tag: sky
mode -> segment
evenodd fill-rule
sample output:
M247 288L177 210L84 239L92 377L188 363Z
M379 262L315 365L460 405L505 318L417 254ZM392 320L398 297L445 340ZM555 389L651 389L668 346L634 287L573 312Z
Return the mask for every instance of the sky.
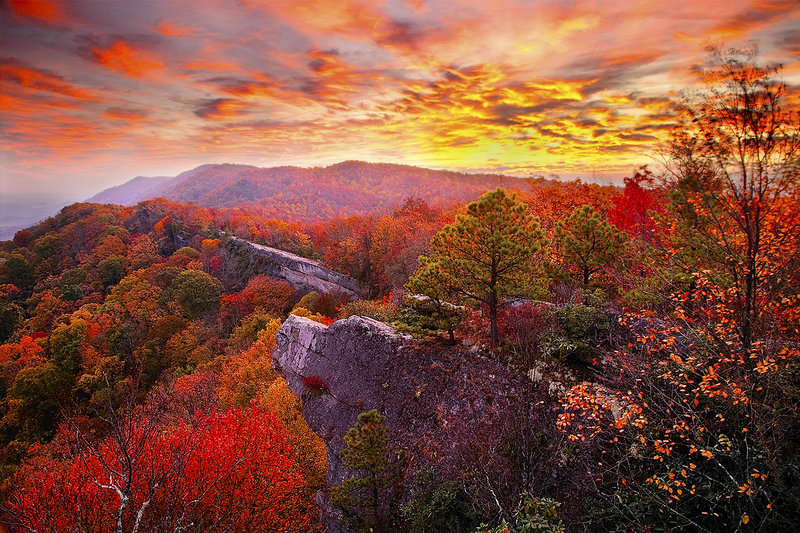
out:
M800 87L800 3L796 0L595 0L317 0L0 0L0 195L35 195L80 199L139 175L173 175L205 163L318 166L353 159L469 171L618 180L642 163L652 163L653 148L675 123L669 100L698 81L692 69L706 60L708 46L744 46L756 42L763 62L781 61L785 82Z

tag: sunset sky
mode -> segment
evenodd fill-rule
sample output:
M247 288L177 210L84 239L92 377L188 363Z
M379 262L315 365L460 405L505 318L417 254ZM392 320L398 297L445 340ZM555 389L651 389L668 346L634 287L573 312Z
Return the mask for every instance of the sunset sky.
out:
M138 175L173 175L204 163L231 162L270 166L289 164L315 166L351 159L404 163L434 168L550 175L618 178L649 159L654 144L673 123L668 103L672 94L696 81L690 70L705 58L707 45L744 46L750 39L758 43L762 60L784 63L783 79L796 88L800 83L800 3L796 0L551 1L517 0L325 0L306 2L298 0L0 0L0 194L41 193L77 200Z

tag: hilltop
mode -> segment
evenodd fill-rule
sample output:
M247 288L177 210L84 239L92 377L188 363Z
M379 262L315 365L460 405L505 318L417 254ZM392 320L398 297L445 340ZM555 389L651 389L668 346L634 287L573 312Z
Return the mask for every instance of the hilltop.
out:
M331 166L307 168L288 166L266 168L237 164L203 165L173 177L137 177L121 185L107 189L88 199L89 202L132 205L144 200L160 197L176 202L193 203L206 208L245 207L260 214L278 218L306 221L326 220L338 216L346 217L387 210L411 197L420 198L431 205L461 203L475 198L484 192L502 185L514 185L519 178L488 174L471 174L429 169L405 165L346 161Z

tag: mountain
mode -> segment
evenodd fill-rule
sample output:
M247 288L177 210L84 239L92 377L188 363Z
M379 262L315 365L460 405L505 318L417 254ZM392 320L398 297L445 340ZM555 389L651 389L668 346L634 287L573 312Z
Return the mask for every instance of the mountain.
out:
M119 186L108 189L90 198L90 202L130 205L143 200L161 196L175 202L192 203L209 208L245 208L263 215L278 218L309 221L329 219L336 216L349 216L390 209L410 197L421 198L430 204L460 202L476 199L482 192L503 185L514 185L518 178L499 175L473 174L434 170L404 165L348 161L326 167L305 168L288 166L267 168L235 164L204 165L173 177L145 178L139 177Z
M96 203L105 203L125 205L132 205L144 200L162 196L169 190L170 186L178 182L181 175L173 177L136 177L120 185L106 189L88 199L87 202Z

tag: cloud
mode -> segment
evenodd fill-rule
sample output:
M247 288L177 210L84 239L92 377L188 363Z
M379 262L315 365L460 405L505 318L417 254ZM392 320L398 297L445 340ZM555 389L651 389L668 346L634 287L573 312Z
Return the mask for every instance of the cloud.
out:
M109 69L126 75L135 78L139 78L144 77L165 69L165 65L160 61L143 50L135 48L125 41L118 40L113 42L108 48L92 47L92 50L95 55L98 62Z
M102 114L106 118L137 122L139 121L150 120L150 114L147 110L131 108L115 107L110 107Z
M11 58L0 59L0 75L3 85L9 83L33 90L53 93L78 99L94 100L98 97L91 91L77 86L68 82L61 76L47 70L36 68Z
M197 35L201 33L201 29L185 26L179 23L174 23L167 21L162 21L153 29L159 34L170 37L189 38Z
M54 0L9 0L9 4L13 12L17 15L21 17L33 19L39 22L51 24L66 20L62 4Z
M213 120L218 121L243 116L248 114L248 105L240 100L223 98L217 98L203 101L196 105L194 112L195 115L206 120Z
M698 81L687 66L701 63L706 45L724 38L731 47L759 38L763 60L784 62L787 85L796 92L800 86L797 37L800 5L790 1L725 0L624 3L613 0L586 2L495 0L319 0L311 4L294 0L240 0L236 2L123 2L6 0L0 8L0 47L6 59L0 61L0 125L4 154L11 154L16 169L66 168L100 181L144 172L143 168L188 168L203 161L311 165L356 158L460 169L511 169L515 172L573 175L592 170L621 173L646 161L649 150L675 126L675 114L669 104L675 92Z

